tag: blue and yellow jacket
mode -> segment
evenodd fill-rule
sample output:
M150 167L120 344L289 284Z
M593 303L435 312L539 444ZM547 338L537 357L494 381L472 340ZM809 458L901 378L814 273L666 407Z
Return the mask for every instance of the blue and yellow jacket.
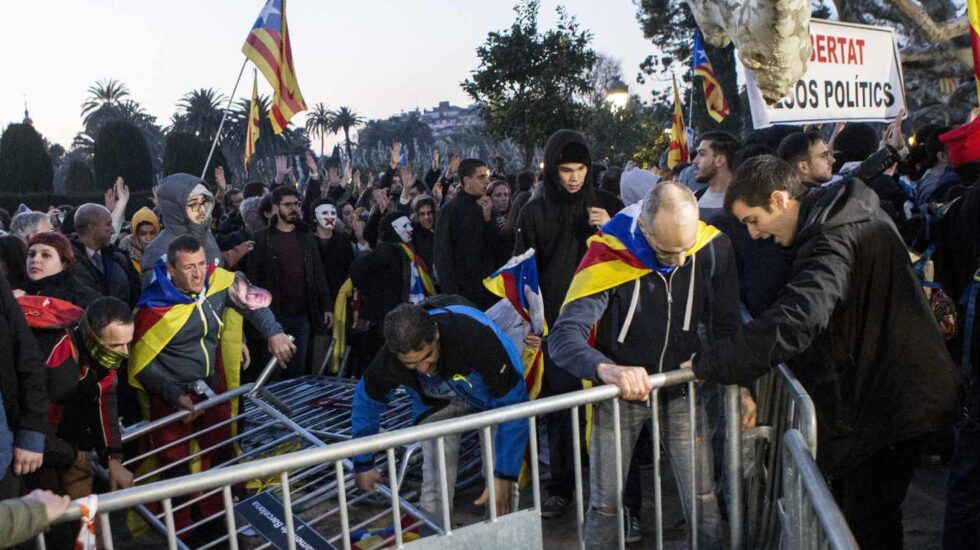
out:
M439 357L434 373L445 382L455 395L474 409L483 411L527 401L528 397L524 382L520 354L502 331L484 313L473 307L455 305L429 310L439 330ZM413 419L416 424L448 404L447 400L429 396L424 391L418 374L402 365L394 354L383 348L373 360L355 390L352 418L353 438L378 434L381 415L396 389L403 386L412 398ZM528 437L527 419L518 419L498 425L494 439L495 476L503 479L517 480ZM354 458L355 471L361 472L373 468L373 456L366 454Z

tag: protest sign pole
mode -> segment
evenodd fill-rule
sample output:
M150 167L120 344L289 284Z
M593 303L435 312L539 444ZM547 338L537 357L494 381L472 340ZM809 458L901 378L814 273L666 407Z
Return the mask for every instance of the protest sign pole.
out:
M216 147L221 135L222 130L233 101L234 97L248 61L247 57L243 63L237 79L232 91L228 98L228 102L224 111L217 131L215 135L206 161L201 174L201 179L205 179L206 173Z

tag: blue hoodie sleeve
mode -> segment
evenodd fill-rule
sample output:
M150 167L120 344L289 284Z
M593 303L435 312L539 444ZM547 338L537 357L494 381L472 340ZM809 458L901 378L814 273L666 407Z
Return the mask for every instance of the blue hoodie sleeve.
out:
M352 437L355 438L373 435L378 433L380 428L380 418L386 407L386 403L377 400L369 396L366 390L365 379L361 378L355 390L352 411ZM359 473L371 469L374 464L373 455L368 453L355 456L353 460L355 473Z

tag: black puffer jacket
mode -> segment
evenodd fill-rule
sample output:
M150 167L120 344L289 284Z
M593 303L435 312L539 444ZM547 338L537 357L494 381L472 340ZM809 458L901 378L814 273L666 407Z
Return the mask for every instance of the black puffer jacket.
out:
M83 285L75 284L73 267L35 281L28 279L22 287L26 294L44 296L64 300L84 310L102 295Z
M586 250L586 240L595 233L596 228L588 224L589 214L588 209L594 207L605 209L612 218L623 206L621 201L612 195L594 187L590 170L580 191L573 194L568 192L561 186L558 171L558 160L562 151L573 142L587 147L585 139L580 133L569 130L560 130L551 136L545 148L544 167L544 193L531 199L523 208L520 214L515 240L514 255L520 254L530 248L536 249L536 258L547 323L553 327L574 273Z
M936 431L952 424L957 406L956 381L953 365L902 242L893 224L880 209L877 195L859 180L851 179L837 185L812 190L802 199L793 248L795 256L789 280L772 306L730 338L713 342L711 349L695 358L694 371L703 380L730 383L747 383L782 361L788 363L814 401L818 420L818 462L826 475L836 478L887 445Z
M8 425L12 431L26 430L42 434L46 431L48 401L43 360L34 337L13 294L6 277L0 273L0 391Z

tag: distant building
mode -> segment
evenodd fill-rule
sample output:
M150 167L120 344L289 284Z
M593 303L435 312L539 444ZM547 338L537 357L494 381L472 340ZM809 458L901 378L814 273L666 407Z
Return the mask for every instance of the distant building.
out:
M438 140L465 128L480 125L480 118L476 105L464 107L453 106L447 101L441 101L436 108L423 111L420 118L431 129L434 139Z

